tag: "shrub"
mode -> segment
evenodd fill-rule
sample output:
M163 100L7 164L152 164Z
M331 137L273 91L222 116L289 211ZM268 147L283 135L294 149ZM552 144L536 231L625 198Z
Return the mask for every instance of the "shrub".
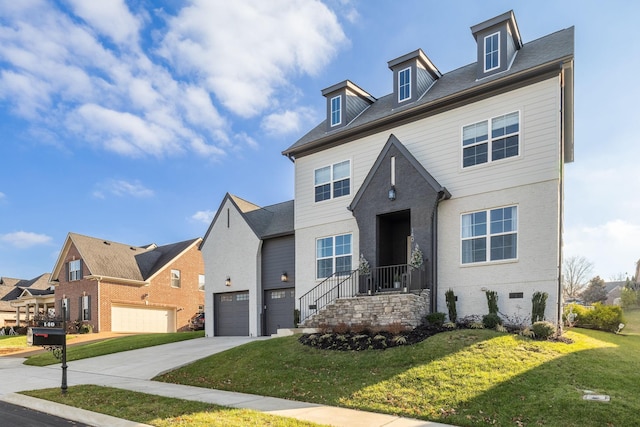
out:
M497 313L490 313L488 314L483 316L482 319L482 323L485 328L489 329L493 329L497 326L502 324L502 320Z
M497 316L498 310L498 295L496 291L486 291L486 294L488 305L489 314L496 314Z
M445 294L447 309L448 309L449 319L450 322L455 323L457 319L456 301L456 297L452 289L449 289Z
M428 325L437 326L435 327L440 327L444 324L445 318L445 313L437 312L433 312L435 313L430 313L424 317Z
M621 301L622 307L626 308L633 307L638 305L638 291L624 287L622 290L621 297Z
M93 327L91 324L87 323L82 323L78 329L78 332L81 334L93 333Z
M534 292L532 299L532 321L533 323L544 320L544 314L546 307L546 301L549 295L545 292Z
M624 323L622 308L618 306L606 306L596 302L591 309L574 304L567 305L564 310L564 317L569 321L568 316L571 311L576 315L572 325L578 327L596 329L611 332L617 331L620 323Z
M554 324L550 322L546 321L538 321L533 323L530 330L534 333L536 338L542 340L546 340L556 332L556 328Z
M350 326L343 322L340 322L332 328L333 332L337 334L344 334L350 331Z

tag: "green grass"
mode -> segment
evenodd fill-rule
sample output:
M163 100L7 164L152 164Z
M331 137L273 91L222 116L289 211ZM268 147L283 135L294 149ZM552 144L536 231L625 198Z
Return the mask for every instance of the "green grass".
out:
M21 350L28 347L26 340L26 336L22 335L12 336L4 335L6 336L0 336L0 354L7 353L16 350Z
M624 309L625 324L625 328L623 328L622 333L626 335L636 335L640 336L640 308L636 308L632 309Z
M417 345L380 351L346 352L323 351L301 346L294 336L255 342L209 357L183 368L155 378L163 381L293 399L412 417L464 426L482 425L611 426L635 425L640 407L640 382L636 379L640 367L640 336L618 335L596 331L575 329L565 334L576 341L572 344L534 341L514 335L502 334L487 330L460 330L439 334ZM583 389L612 396L610 403L583 401Z
M109 354L175 342L202 337L204 336L204 331L196 331L194 332L184 332L160 334L143 334L111 338L96 342L76 345L67 347L67 361L77 360ZM31 356L24 362L26 365L39 366L44 366L59 363L59 360L54 357L51 353L47 352Z
M318 424L310 423L288 418L264 414L253 410L229 408L207 403L170 398L113 388L87 385L69 387L66 395L62 395L59 388L23 392L23 394L105 414L128 420L160 427L180 425L194 427L225 426L276 426L287 427L318 426Z

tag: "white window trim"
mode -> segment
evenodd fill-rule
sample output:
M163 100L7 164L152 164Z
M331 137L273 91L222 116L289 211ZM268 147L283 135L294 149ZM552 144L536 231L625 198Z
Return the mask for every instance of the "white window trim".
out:
M81 317L82 317L81 321L86 321L90 320L89 316L85 315L90 311L89 302L89 296L87 295L83 295L81 309L82 313Z
M352 185L352 176L353 172L352 167L352 163L351 159L346 159L331 164L322 166L314 169L313 174L313 195L312 195L314 203L321 203L336 199L334 196L334 185L335 181L333 171L335 165L346 162L349 162L349 173L348 177L349 181L349 194L337 197L338 199L344 197L350 196L353 192ZM315 200L315 189L320 185L327 185L325 184L315 184L315 177L316 171L327 167L329 167L330 171L330 178L328 183L330 184L330 198L318 201ZM343 178L339 180L347 179L348 178Z
M198 277L198 289L201 291L205 291L206 287L206 282L205 275L203 274L199 274Z
M461 213L459 226L460 238L459 240L460 244L459 257L461 267L474 267L486 265L494 265L499 264L514 263L518 262L520 251L519 247L520 243L520 206L517 204L511 204L509 205L499 206L471 211ZM463 216L466 215L485 211L487 214L487 232L484 236L486 243L486 251L485 261L472 262L466 263L463 262L463 247L462 242L465 240L470 240L480 238L479 236L474 237L462 238ZM515 231L503 233L490 234L490 214L492 210L507 208L514 207L516 208L516 226ZM516 257L514 258L495 260L490 260L490 253L491 249L490 238L494 236L510 234L516 233Z
M170 274L170 286L173 288L178 289L182 287L181 284L181 271L177 269L171 269ZM177 278L178 286L174 286L174 273L177 273Z
M501 52L500 46L501 40L501 33L502 32L498 31L484 37L483 49L483 68L485 73L495 70L500 68ZM486 68L487 46L487 40L491 38L496 35L497 33L497 47L498 59L497 63L498 65L488 69Z
M463 125L460 129L460 166L461 170L465 171L489 165L495 163L513 160L520 158L523 154L523 126L521 110L517 109L503 114L499 114L487 119L481 120ZM518 143L518 155L503 158L495 160L492 159L492 154L493 142L496 140L503 139L509 136L515 135L516 133L506 135L496 138L492 138L492 123L494 119L511 114L513 113L518 113L518 122L519 130L517 134L519 136ZM469 166L464 166L464 149L477 145L484 144L485 142L473 144L466 146L463 145L464 139L464 128L482 122L487 122L487 136L488 138L486 142L488 145L487 158L487 162L474 164Z
M332 276L336 271L336 258L350 256L351 258L351 269L353 269L353 252L354 240L353 233L349 232L339 234L319 237L315 239L314 244L315 275L315 279L318 283L327 279L327 277L318 277L318 259L332 259ZM336 237L347 236L347 235L351 236L351 250L349 254L342 254L337 256L335 252L335 241ZM331 257L326 257L318 258L317 249L318 241L328 238L332 238L332 243L333 253Z
M411 67L406 67L398 72L398 103L404 102L410 100L412 97L412 89L411 78L412 80L411 71ZM406 72L404 71L408 71L408 82L409 92L407 97L405 98L401 98L401 85L400 81L402 73Z
M69 261L68 266L68 276L69 274L68 280L69 282L81 280L81 275L82 265L81 261L79 259L77 260L73 260ZM78 269L76 270L77 269L72 270L72 263L77 263L78 265Z
M333 127L338 126L342 124L342 97L343 96L340 95L333 97L330 100L330 126ZM338 101L338 109L336 110L338 113L338 121L334 123L333 120L334 115L333 102L336 98Z

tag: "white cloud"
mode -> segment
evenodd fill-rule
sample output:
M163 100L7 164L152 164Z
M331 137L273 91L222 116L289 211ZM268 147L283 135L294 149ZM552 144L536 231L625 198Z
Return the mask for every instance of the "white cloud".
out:
M295 132L299 132L304 127L308 127L312 121L316 119L316 118L311 109L305 108L300 108L296 110L287 110L282 112L270 114L264 118L261 124L261 128L267 133L275 135L287 135Z
M280 1L276 8L272 3L259 0L237 2L202 0L195 0L191 5L181 10L179 15L169 21L170 28L163 41L160 53L174 64L183 74L198 77L203 85L217 97L227 109L243 117L254 116L271 106L277 91L288 87L288 76L300 73L315 75L333 58L339 48L345 41L345 36L334 13L319 1L297 0Z
M210 224L215 214L215 212L208 210L204 210L206 211L199 211L194 214L191 218L196 221L201 222L206 224Z
M75 14L79 16L102 34L110 38L117 43L136 42L139 29L141 25L140 20L131 14L123 0L98 1L72 0L68 0L73 8Z
M628 273L631 277L635 272L635 263L640 257L640 225L619 219L615 219L596 226L566 226L564 256L584 256L594 263L594 275L599 275L606 280L620 273Z
M31 232L20 231L16 232L0 235L0 240L4 242L17 248L23 249L39 245L44 245L50 243L52 239L51 237L43 234L39 234Z
M107 194L113 195L119 197L125 197L146 198L154 196L154 191L147 188L137 180L132 182L124 180L112 179L97 185L97 189L92 193L95 198L105 199Z

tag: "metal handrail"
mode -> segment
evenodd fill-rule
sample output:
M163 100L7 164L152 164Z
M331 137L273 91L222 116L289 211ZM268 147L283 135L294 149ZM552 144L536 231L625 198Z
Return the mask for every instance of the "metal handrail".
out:
M353 270L344 272L335 272L299 298L300 304L300 321L301 323L309 317L342 296L352 296L356 294L357 290L357 282L358 270Z

